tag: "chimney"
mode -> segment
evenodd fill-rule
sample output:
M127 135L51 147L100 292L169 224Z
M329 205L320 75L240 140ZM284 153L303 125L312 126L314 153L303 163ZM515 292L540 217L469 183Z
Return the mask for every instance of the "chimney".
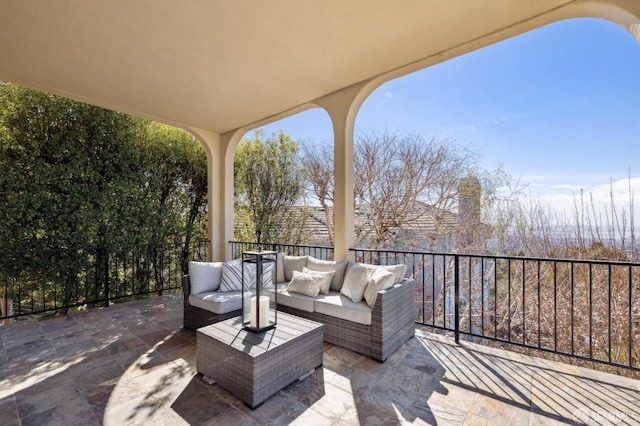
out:
M470 175L461 179L458 189L458 227L460 232L461 242L461 249L470 246L474 243L479 232L481 205L481 194L482 190L480 182L476 177Z

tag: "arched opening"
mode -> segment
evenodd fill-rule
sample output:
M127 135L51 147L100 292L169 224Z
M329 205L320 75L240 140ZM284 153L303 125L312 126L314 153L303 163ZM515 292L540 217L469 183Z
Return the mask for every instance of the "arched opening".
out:
M236 151L234 165L235 197L234 240L261 243L283 243L295 245L316 244L324 245L330 242L328 222L332 222L329 212L325 211L308 186L304 166L304 158L309 147L316 144L327 145L332 151L333 129L328 115L323 108L312 108L247 132L239 143Z
M640 168L635 160L640 150L640 52L640 45L631 33L609 21L591 18L578 18L553 23L509 39L382 84L363 103L356 120L356 136L369 133L406 133L420 135L424 141L452 144L469 153L470 169L491 171L494 178L500 177L502 188L518 189L517 197L511 191L508 196L522 208L532 205L553 214L553 220L569 219L569 223L591 224L593 233L621 225L625 214L627 239L632 231L630 215L640 212L633 203L633 195L640 187ZM501 167L507 176L495 174ZM616 234L606 238L620 238L619 227ZM483 211L483 219L489 220L490 214Z

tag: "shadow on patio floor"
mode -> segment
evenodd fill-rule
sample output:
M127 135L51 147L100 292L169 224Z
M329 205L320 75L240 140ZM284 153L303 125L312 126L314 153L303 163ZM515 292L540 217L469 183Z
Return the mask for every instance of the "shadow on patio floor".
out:
M22 322L0 327L0 417L3 425L54 424L191 424L315 424L339 425L362 424L634 424L640 421L640 391L635 380L468 343L457 345L450 339L420 331L382 364L339 347L324 344L324 365L309 376L290 385L253 411L218 385L208 383L195 371L195 332L182 329L182 295L170 295L65 315L37 322Z

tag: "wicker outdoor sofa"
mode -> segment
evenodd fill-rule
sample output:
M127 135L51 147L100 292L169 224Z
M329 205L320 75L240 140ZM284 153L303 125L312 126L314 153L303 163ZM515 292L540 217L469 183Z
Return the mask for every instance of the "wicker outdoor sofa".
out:
M383 362L406 341L415 334L415 312L414 303L415 281L404 277L406 269L404 265L379 266L358 264L351 262L328 262L309 257L280 256L278 261L277 276L274 276L278 293L278 310L315 321L324 324L324 341L349 349ZM241 315L241 291L232 291L227 281L216 287L215 282L222 281L222 270L227 280L233 262L220 263L190 263L190 275L184 276L184 328L194 329L233 317ZM324 281L318 278L323 292L309 290L310 276L317 277L326 275ZM203 270L196 272L196 268L209 268L212 272L206 275L214 284L202 287ZM360 279L360 287L353 291L357 286L352 283ZM301 283L305 287L301 290L295 286ZM273 301L275 296L272 288L270 293ZM363 280L368 281L361 289ZM198 283L192 282L192 275Z

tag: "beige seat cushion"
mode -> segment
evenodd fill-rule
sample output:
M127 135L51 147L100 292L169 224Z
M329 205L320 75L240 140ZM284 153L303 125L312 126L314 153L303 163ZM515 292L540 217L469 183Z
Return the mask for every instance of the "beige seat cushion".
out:
M315 311L327 315L346 320L365 325L371 325L372 309L364 302L355 303L345 296L338 292L330 292L329 296L320 294L315 300Z
M315 299L316 298L297 293L291 293L287 291L287 284L278 284L278 292L277 299L278 305L282 305L301 310L309 312L314 312L314 306ZM275 295L271 290L270 295L271 301L275 301Z
M230 292L213 291L189 296L189 304L196 307L218 314L222 314L241 309L242 307L242 291L228 291Z

